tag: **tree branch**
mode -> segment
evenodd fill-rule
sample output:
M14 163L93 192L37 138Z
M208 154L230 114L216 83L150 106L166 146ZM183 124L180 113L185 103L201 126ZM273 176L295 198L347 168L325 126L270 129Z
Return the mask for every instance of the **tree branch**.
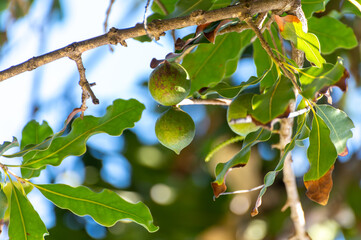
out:
M158 20L154 20L148 24L148 32L157 39L168 30L183 28L190 26L203 24L220 20L234 18L239 18L240 20L244 20L246 16L252 16L258 13L270 11L279 11L284 12L292 10L295 0L259 0L249 2L249 1L236 5L214 10L204 12L200 10L192 12L190 15L170 19ZM73 52L81 53L105 45L111 44L115 45L119 43L124 46L126 46L126 39L142 36L146 34L143 24L138 24L133 27L125 29L120 29L112 28L105 34L93 38L78 42L73 43L67 46L40 56L32 58L20 64L11 67L0 72L0 82L27 71L31 71L41 66L64 57L69 57L75 53Z
M287 201L286 206L289 206L291 210L291 218L294 224L295 230L295 239L302 240L308 240L310 239L306 231L305 225L305 221L304 212L299 198L296 180L292 167L292 158L290 152L286 157L284 162L283 175L283 181L285 185L287 193ZM291 141L292 135L293 121L293 117L288 119L283 119L281 123L280 134L280 138L281 154L284 154L284 150L287 144ZM292 58L296 63L300 67L302 67L304 62L304 53L296 48L292 44ZM297 108L295 102L292 102L289 106L290 110L293 111ZM295 92L295 96L297 97L297 92Z
M264 38L260 30L255 24L250 17L248 17L244 19L245 21L251 28L255 33L258 38L259 39L262 46L267 53L272 59L281 69L287 78L289 78L293 85L295 89L299 92L301 92L301 91L300 87L299 87L295 76L285 68L281 60L276 57L272 51L272 50Z

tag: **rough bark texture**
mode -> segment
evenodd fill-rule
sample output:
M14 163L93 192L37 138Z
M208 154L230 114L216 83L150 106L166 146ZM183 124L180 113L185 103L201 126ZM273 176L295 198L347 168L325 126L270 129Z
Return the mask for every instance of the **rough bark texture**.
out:
M290 152L285 159L283 171L283 180L286 188L287 196L287 201L286 206L290 207L291 211L291 218L294 224L295 230L295 236L291 239L306 240L310 239L306 231L305 224L305 219L304 214L301 203L299 199L298 191L296 182L296 178L293 171L292 166L292 158ZM293 120L295 118L290 118L281 120L280 137L280 144L281 154L284 155L284 150L286 146L291 140L292 136ZM304 60L304 52L297 50L292 44L292 59L296 62L298 66L302 67ZM295 103L293 101L289 106L291 112L295 111L296 107Z

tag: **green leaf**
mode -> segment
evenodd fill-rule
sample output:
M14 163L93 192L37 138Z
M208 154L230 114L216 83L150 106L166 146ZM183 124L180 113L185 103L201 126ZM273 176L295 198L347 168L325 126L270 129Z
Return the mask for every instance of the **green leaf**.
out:
M234 59L238 59L242 51L249 43L250 39L253 34L249 31L245 31L240 34L238 33L231 33L220 36L217 36L215 44L203 44L198 47L195 52L188 54L184 59L182 64L187 70L192 81L191 93L200 89L203 87L208 87L212 84L220 82L225 77L227 64L229 61L233 62ZM235 71L235 68L231 69Z
M173 12L175 8L175 6L178 1L179 0L160 0L158 1L153 1L152 7L151 8L154 13L157 13L163 15L167 15ZM159 6L158 2L159 2L163 5L161 6ZM166 12L162 9L165 8Z
M250 153L251 147L260 142L267 141L271 136L271 132L262 128L261 127L258 131L254 132L251 133L247 135L243 143L242 149L231 159L227 162L225 163L221 163L217 164L215 172L216 174L216 178L214 182L212 182L221 185L224 183L227 172L232 168L241 166L245 166L248 162L250 155Z
M245 138L242 136L236 136L221 143L214 148L209 152L205 158L205 162L209 162L210 160L214 155L217 152L221 149L229 145L230 144L240 141L241 141Z
M309 19L308 24L309 32L316 34L320 42L321 46L321 52L324 54L329 54L339 48L343 48L350 49L356 47L358 44L356 37L352 29L338 20L331 17L326 16L319 18L313 17Z
M13 141L11 142L6 142L8 141L4 142L1 146L0 144L0 156L2 156L5 152L14 147L20 146L19 145L19 144L16 138L14 137L13 136Z
M106 189L99 193L96 193L85 187L81 186L75 188L64 184L42 184L40 185L34 185L42 194L60 208L67 209L80 216L90 215L97 223L106 226L113 226L118 221L122 219L129 219L143 226L150 232L154 232L158 230L158 227L153 224L153 220L150 211L143 203L139 202L135 204L127 202L114 192Z
M212 10L225 7L229 6L232 2L232 0L213 0L214 3L213 4L211 8L209 9Z
M263 48L258 38L254 41L253 46L253 56L254 62L256 66L257 72L257 76L260 76L264 74L264 72L268 71L271 67L273 65L273 61L272 60L265 50Z
M11 205L11 198L13 189L13 186L16 186L17 188L24 189L26 195L32 191L33 187L29 184L25 183L13 182L8 182L3 188L3 190L8 200L9 199L10 201L8 202L9 204L9 206ZM10 213L11 207L10 207L8 207L5 213L5 215L4 219L7 220L9 219L10 215Z
M337 156L337 152L333 143L330 137L330 131L328 127L320 116L316 113L313 118L312 127L309 139L310 143L307 152L307 156L310 163L310 167L308 171L304 176L304 181L310 181L319 179L323 176L330 170L333 165L335 161Z
M298 124L297 126L297 130L290 143L287 144L284 150L284 154L282 156L275 169L274 170L267 173L264 178L264 187L261 189L259 194L254 208L251 214L253 216L257 215L258 213L258 208L261 206L262 202L262 198L263 196L266 192L268 187L270 187L274 182L276 177L280 171L282 171L284 164L284 162L289 152L295 147L295 143L299 136L300 136L301 130L304 126L306 117L305 118L306 113L302 115L301 120ZM300 117L299 115L298 119L298 121Z
M346 85L345 81L348 76L348 74L345 68L342 63L342 59L339 58L336 64L334 65L327 63L328 64L323 64L321 68L311 67L304 69L300 72L300 81L303 89L302 94L305 98L314 98L316 93L322 89L329 86L335 85L339 86L342 90L346 91Z
M293 85L287 78L283 76L269 89L263 94L254 96L252 102L252 106L253 110L251 114L256 120L264 124L265 124L271 121L275 118L283 114L287 110L290 100L294 99Z
M261 89L266 89L272 86L278 78L278 72L276 66L271 59L260 43L258 37L253 44L253 56L254 60L257 70L257 76L264 76L261 83ZM271 29L272 37L268 30L263 34L265 39L268 43L274 50L279 52L281 48L281 45L276 28L272 25ZM276 44L275 46L273 41L272 36ZM265 75L266 71L268 73Z
M27 153L32 152L26 156L31 159L36 152L41 150L45 150L49 147L51 143L54 138L63 134L64 129L57 133L53 134L53 131L48 124L44 121L41 125L34 120L31 120L23 129L22 134L21 147L21 151L10 155L5 155L3 156L9 158L20 157L24 157Z
M133 99L127 100L118 99L114 101L112 105L107 108L106 114L102 117L86 116L82 119L81 118L75 119L72 125L72 129L68 135L54 138L49 148L43 151L38 151L36 155L33 158L23 162L22 167L33 169L37 169L48 165L52 165L56 166L60 164L65 157L72 155L79 156L85 153L86 149L86 142L90 136L100 133L106 133L112 136L117 136L121 135L124 129L133 127L135 122L139 120L144 109L144 105Z
M45 120L41 125L33 119L25 126L22 132L21 151L12 156L25 155L23 161L26 161L34 157L37 151L32 151L30 154L29 151L34 150L44 150L49 147L52 139L45 139L53 135L53 131ZM41 170L36 170L21 168L21 172L23 177L28 178L35 177L40 175Z
M325 9L325 7L328 1L329 0L301 0L302 8L306 17L306 18L310 18L314 12L318 12L326 10Z
M5 213L8 207L8 199L3 189L3 186L0 182L0 220L4 219Z
M46 227L40 218L38 214L34 209L32 205L24 194L13 184L12 189L10 212L9 235L10 239L23 240L43 240L45 235L49 235L48 234Z
M187 15L196 10L209 10L211 6L212 8L213 1L211 0L181 0L177 2L175 9L168 17L169 18L171 18L183 16Z
M26 126L23 129L22 134L21 145L21 149L30 144L38 144L42 142L48 137L52 135L53 135L53 131L46 121L45 121L40 125L37 121L33 120L29 122L28 122Z
M231 77L235 72L237 68L240 58L246 48L251 42L252 37L255 35L253 31L251 30L246 30L241 33L241 35L242 49L240 50L239 55L234 58L230 60L226 63L226 67L225 78Z
M348 117L346 113L329 105L316 105L317 113L323 120L330 130L330 137L336 149L338 154L342 154L347 150L346 145L347 140L353 136L351 129L355 127L351 119Z
M302 29L302 24L296 16L289 15L284 17L280 17L276 15L275 18L281 32L281 34L284 39L292 41L296 48L305 52L306 59L311 62L315 64L317 67L321 67L323 63L326 63L325 59L321 56L320 51L320 44L315 34L309 33L305 33Z
M225 82L221 82L216 85L216 86L209 89L210 90L216 91L217 93L226 98L233 98L239 94L242 91L248 87L254 85L258 84L262 79L262 77L259 78L252 76L245 82L242 82L240 85L236 86L231 86L229 83Z

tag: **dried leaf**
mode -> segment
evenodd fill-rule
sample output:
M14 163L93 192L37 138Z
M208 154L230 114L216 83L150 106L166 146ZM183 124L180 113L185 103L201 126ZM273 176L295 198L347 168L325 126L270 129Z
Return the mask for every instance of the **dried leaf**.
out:
M288 15L284 17L275 16L276 23L278 24L281 34L284 39L289 40L294 44L296 48L305 52L306 59L310 62L315 64L318 67L322 67L322 64L326 62L324 58L320 55L320 44L318 39L316 35L309 33L304 32L302 24L299 19L295 16L291 15Z
M218 198L218 196L222 193L226 191L227 187L225 183L224 182L220 185L219 186L216 182L212 182L211 184L213 191L215 197Z
M332 173L334 168L334 164L327 173L319 179L317 180L304 181L305 186L307 190L306 194L308 198L322 205L326 205L328 201L329 197L333 184L332 177Z

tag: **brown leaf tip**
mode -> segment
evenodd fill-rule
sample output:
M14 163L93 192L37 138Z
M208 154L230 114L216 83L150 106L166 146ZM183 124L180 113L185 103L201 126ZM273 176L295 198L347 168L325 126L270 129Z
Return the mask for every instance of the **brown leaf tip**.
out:
M300 21L296 16L292 15L288 15L284 17L281 17L277 15L274 16L274 17L277 24L281 32L284 30L284 25L285 27L286 22L300 22Z
M348 155L349 152L347 147L345 147L344 151L338 154L338 155L343 157Z
M258 209L262 204L262 197L260 196L258 196L255 206L252 211L251 214L252 217L256 216L256 214L257 216L259 212Z
M307 190L306 194L309 199L318 203L324 206L328 203L329 195L332 189L333 185L332 176L332 172L334 168L334 166L332 166L326 174L317 180L304 181L305 186Z
M218 198L220 194L226 191L227 187L225 184L225 183L220 184L222 185L217 184L219 183L213 182L211 184L213 191L215 197Z

